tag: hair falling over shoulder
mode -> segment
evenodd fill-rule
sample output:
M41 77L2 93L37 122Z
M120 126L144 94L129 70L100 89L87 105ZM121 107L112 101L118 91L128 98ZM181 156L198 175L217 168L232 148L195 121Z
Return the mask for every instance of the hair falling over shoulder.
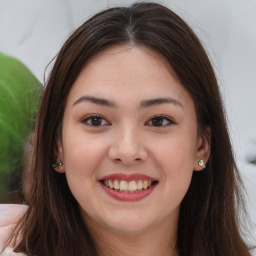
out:
M80 26L65 43L59 53L47 83L39 110L35 132L36 142L33 163L33 182L31 194L28 203L29 207L24 217L20 220L13 238L17 240L16 252L23 252L30 256L64 256L77 255L96 256L97 252L94 242L81 217L78 204L70 191L64 174L53 172L52 165L55 161L55 155L56 139L60 133L65 105L70 89L85 66L96 54L109 47L117 45L146 46L161 54L171 66L183 86L190 94L195 102L199 132L204 132L206 127L210 127L212 132L211 143L211 155L206 168L203 172L194 172L189 189L180 207L177 242L176 246L180 256L218 256L222 255L243 256L249 256L249 250L242 238L236 209L244 203L240 191L242 184L235 162L227 128L224 109L214 72L209 60L198 38L190 28L182 19L169 9L159 4L142 2L133 4L129 7L112 8L97 14Z

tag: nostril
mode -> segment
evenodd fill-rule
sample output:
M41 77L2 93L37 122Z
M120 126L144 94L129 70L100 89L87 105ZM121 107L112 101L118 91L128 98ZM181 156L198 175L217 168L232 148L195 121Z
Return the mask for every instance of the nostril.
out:
M134 162L132 163L136 162L139 162L143 159L141 158L135 158L135 159L130 161L130 159L128 162ZM122 160L121 158L116 158L115 161L118 162L127 162L126 160Z

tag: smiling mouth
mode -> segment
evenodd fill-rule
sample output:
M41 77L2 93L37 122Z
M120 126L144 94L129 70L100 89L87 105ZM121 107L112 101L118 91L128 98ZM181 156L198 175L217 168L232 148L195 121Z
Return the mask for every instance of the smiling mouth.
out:
M115 191L126 193L135 193L143 191L148 189L154 186L158 183L158 181L146 180L131 180L131 181L112 179L107 179L105 180L101 180L100 182L106 187L111 189Z

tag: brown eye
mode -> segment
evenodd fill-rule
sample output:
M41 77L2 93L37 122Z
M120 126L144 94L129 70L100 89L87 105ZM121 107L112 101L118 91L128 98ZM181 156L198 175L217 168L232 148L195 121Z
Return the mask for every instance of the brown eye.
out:
M91 116L90 116L84 119L83 122L84 123L85 123L90 126L102 126L109 125L109 121L108 123L103 117L95 115Z
M91 125L96 126L100 126L102 123L102 118L100 117L92 117L91 120Z
M153 118L151 121L153 126L162 126L164 121L162 117L155 117L157 118Z
M164 127L169 125L174 124L174 123L171 119L164 116L155 116L146 123L147 125L157 127Z

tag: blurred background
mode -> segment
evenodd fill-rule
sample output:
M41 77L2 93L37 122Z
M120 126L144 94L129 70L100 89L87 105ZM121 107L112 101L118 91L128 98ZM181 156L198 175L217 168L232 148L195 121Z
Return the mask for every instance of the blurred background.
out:
M256 238L256 165L250 162L256 158L256 13L256 0L163 0L158 2L168 6L187 21L202 41L212 61L223 95L226 107L231 136L238 164L242 174L247 192L246 197L249 215L254 223L251 227L252 239L255 245ZM95 13L108 7L129 5L135 1L119 0L0 0L0 52L17 58L28 68L39 82L34 83L43 85L45 69L47 65L58 52L64 42L73 30ZM46 70L46 78L50 71L52 63Z

